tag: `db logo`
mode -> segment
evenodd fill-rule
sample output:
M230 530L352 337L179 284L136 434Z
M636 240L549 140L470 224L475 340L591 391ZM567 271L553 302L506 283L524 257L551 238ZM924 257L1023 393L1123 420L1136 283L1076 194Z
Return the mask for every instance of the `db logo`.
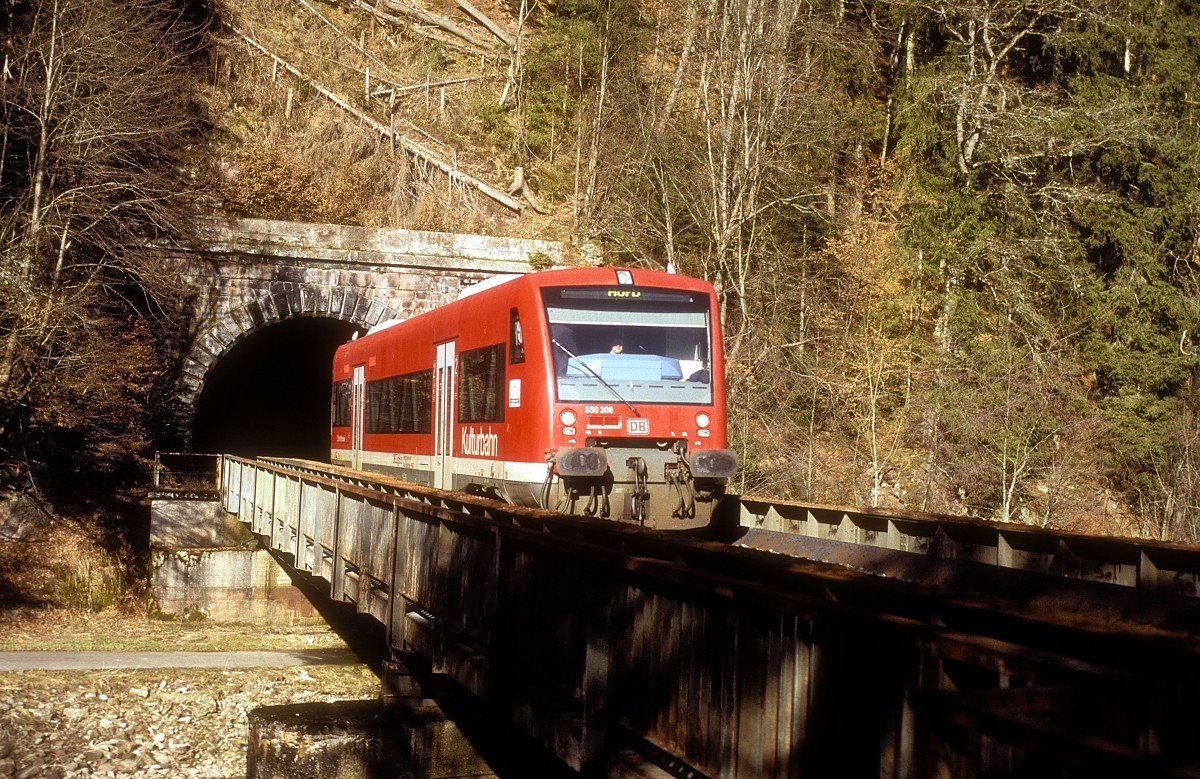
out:
M627 433L630 435L649 435L650 431L650 427L649 420L640 418L631 418L626 420Z

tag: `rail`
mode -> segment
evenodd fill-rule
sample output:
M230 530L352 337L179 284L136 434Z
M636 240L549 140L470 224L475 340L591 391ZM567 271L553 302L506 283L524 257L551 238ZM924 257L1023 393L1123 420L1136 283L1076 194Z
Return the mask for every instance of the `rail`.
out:
M833 766L842 774L914 778L933 776L1019 776L1027 769L1071 775L1119 770L1145 775L1196 776L1199 685L1193 678L1198 642L1185 628L1149 634L1116 630L1083 614L952 592L827 564L694 538L670 537L623 525L562 516L397 484L378 487L286 465L226 457L223 462L224 506L297 568L327 582L331 598L352 603L385 625L391 650L417 652L586 776L649 775L749 777L822 775Z

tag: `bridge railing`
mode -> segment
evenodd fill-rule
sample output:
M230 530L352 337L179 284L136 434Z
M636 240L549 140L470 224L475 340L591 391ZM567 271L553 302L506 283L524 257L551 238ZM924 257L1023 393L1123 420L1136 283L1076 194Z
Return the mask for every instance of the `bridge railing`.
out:
M648 760L675 773L741 779L825 775L906 777L1021 775L1026 768L1156 769L1188 747L1174 737L1188 700L1174 687L1062 656L927 624L915 616L928 610L927 595L912 598L902 583L852 574L839 568L701 542L674 542L636 528L578 520L437 494L424 500L259 462L224 459L225 506L303 571L327 581L332 598L352 603L387 626L390 648L419 653L587 776L656 775Z
M163 452L156 452L153 474L153 490L161 492L207 494L216 493L220 488L221 464L221 455Z
M835 559L840 552L831 545L853 545L860 565L868 559L863 548L906 552L928 557L983 564L1025 572L1036 571L1066 578L1200 597L1200 548L1183 544L1077 534L1021 524L896 511L843 508L742 496L739 501L740 524L752 533L743 543L763 549L773 545L778 550ZM754 531L783 534L754 539ZM805 539L825 543L823 551Z

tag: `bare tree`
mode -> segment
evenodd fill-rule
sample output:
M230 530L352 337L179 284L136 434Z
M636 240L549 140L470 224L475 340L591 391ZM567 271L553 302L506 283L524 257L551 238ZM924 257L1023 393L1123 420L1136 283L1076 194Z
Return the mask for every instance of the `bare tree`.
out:
M1086 455L1070 451L1085 434L1086 420L1080 419L1080 393L1078 371L1061 342L1043 344L1030 338L1006 320L957 356L958 365L946 368L953 382L951 406L943 413L948 425L945 445L956 485L973 511L993 514L997 519L1045 525L1055 519L1051 506L1039 511L1035 506L1049 490L1057 475L1072 470L1072 461Z
M834 117L826 104L837 100L815 86L823 70L813 62L829 41L829 14L800 4L758 0L728 4L714 0L690 0L681 8L664 6L656 21L653 50L640 57L625 57L624 90L609 89L619 121L610 121L599 172L608 179L590 200L596 211L585 231L598 235L619 252L709 278L717 285L726 317L730 353L738 354L744 331L762 315L764 299L755 285L779 270L783 260L773 244L772 222L822 219L818 211L826 199L824 176L810 160L826 159Z
M195 120L190 103L189 53L194 53L194 32L182 25L180 11L165 0L41 0L29 3L6 0L3 90L0 94L0 252L0 332L0 446L39 412L39 407L62 386L55 379L84 365L109 364L113 382L125 370L104 331L130 316L148 313L167 279L157 273L141 247L156 234L184 235L188 221L180 198L187 188L179 158Z
M795 77L788 49L800 11L800 4L752 0L730 8L710 0L702 13L705 21L700 53L698 89L700 112L707 142L699 161L708 189L701 197L690 200L693 217L708 239L712 275L733 288L729 290L743 322L750 320L749 289L758 234L753 227L770 197L765 189L775 147L772 142L785 132Z
M1171 431L1170 451L1165 465L1155 468L1149 488L1139 491L1140 526L1136 529L1140 535L1165 541L1169 540L1195 544L1200 537L1200 427L1195 410L1194 389L1190 388L1177 407Z
M1034 96L1032 90L1015 77L1013 59L1025 53L1022 48L1031 37L1051 38L1083 20L1099 18L1098 4L1069 2L1058 0L972 0L968 2L939 1L912 3L914 9L929 14L942 34L951 42L957 69L946 71L941 90L947 101L947 109L952 113L956 163L961 173L969 173L977 164L981 145L991 134L992 128L1009 112L1022 109L1026 100Z

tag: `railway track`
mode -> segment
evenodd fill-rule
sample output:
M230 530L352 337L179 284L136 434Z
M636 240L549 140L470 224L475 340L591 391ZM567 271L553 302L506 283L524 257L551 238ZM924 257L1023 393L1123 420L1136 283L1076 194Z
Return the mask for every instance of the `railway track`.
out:
M819 765L840 764L848 772L902 777L1020 775L1032 766L1055 766L1066 776L1122 771L1145 775L1199 776L1200 604L1194 591L1200 553L1175 545L1073 536L941 517L868 512L745 498L706 531L669 535L620 524L530 510L309 462L226 458L225 503L274 548L292 555L298 569L329 582L331 597L355 602L387 625L393 650L419 650L437 668L510 717L583 774L610 775L617 760L636 776L662 771L733 777L801 775ZM391 556L371 561L359 537L390 537ZM306 505L335 511L330 528L304 510Z

